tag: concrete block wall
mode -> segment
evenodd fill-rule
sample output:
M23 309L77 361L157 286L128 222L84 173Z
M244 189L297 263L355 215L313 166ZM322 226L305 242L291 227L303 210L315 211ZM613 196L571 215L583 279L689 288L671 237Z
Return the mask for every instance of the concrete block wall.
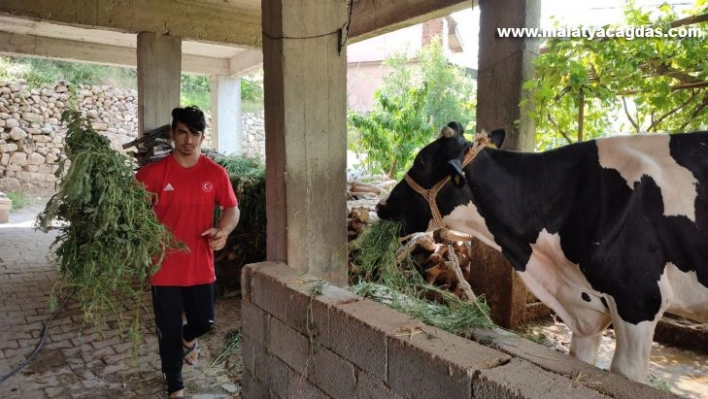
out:
M590 366L504 331L479 330L475 334L478 343L436 329L388 308L295 270L281 263L266 262L244 266L242 280L242 310L243 398L484 398L658 398L672 395Z

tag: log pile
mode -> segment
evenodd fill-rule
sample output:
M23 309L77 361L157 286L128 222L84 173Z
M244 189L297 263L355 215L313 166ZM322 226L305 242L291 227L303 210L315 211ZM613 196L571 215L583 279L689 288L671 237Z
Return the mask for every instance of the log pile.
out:
M167 124L146 132L143 136L122 145L123 150L128 150L134 147L134 150L131 150L133 156L136 158L139 168L149 163L157 161L165 157L171 153L172 149L170 141L170 132L171 126Z
M123 149L130 153L136 158L138 169L147 164L161 160L170 154L173 150L170 134L171 124L166 124L155 129L148 131L141 137L135 139L122 145ZM223 155L207 147L201 147L201 153L213 159L223 157Z
M386 197L396 182L385 175L374 175L370 176L359 176L347 182L347 200L348 214L347 219L348 241L352 241L361 235L366 228L369 227L379 220L375 210L376 205L381 199Z
M366 176L360 176L348 182L347 195L347 200L354 200L368 198L373 198L377 199L386 197L397 181L392 179L385 175L368 175Z
M373 210L371 205L360 205L350 210L347 219L348 241L352 241L361 235L367 227L371 227L372 224L379 220L375 210Z
M396 252L396 259L399 264L411 256L420 267L420 271L427 283L451 292L463 299L472 300L476 298L469 284L469 280L471 276L471 237L465 237L457 235L451 237L448 229L439 230L412 234L402 239L402 244Z

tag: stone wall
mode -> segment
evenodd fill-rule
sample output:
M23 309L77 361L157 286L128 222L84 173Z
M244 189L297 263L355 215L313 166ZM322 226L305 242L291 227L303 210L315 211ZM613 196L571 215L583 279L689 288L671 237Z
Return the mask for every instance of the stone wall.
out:
M256 112L254 113L244 113L242 117L242 150L244 154L248 154L253 156L257 156L261 159L265 159L265 137L264 116L264 112Z
M607 372L503 330L473 330L474 342L431 327L386 307L281 264L264 262L248 265L243 269L241 318L242 322L243 397L250 398L506 398L633 398L656 399L676 396Z
M24 81L0 83L0 191L18 191L28 193L48 194L54 191L56 180L55 173L61 160L65 158L64 147L65 128L60 123L62 112L70 108L70 103L75 101L81 113L87 117L93 129L109 138L116 150L123 151L122 145L134 139L138 135L137 94L136 90L123 90L108 86L70 86L62 82L39 89L30 89ZM264 159L265 153L263 113L244 114L242 119L243 153ZM207 113L207 137L204 147L211 148L210 117Z

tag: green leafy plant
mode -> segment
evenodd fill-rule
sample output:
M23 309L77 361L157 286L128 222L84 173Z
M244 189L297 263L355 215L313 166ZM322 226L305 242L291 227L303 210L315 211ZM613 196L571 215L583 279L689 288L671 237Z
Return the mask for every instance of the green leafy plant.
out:
M230 177L234 191L238 199L239 204L239 208L246 210L241 216L238 226L232 234L236 235L256 233L263 233L262 238L265 239L266 214L265 209L266 202L265 195L265 164L260 159L253 157L234 155L216 158L216 162L225 168Z
M400 264L396 261L395 252L399 245L398 234L400 227L398 223L380 220L350 244L350 260L359 270L359 281L350 288L358 295L364 296L423 321L424 323L461 336L470 337L472 328L493 326L489 313L489 309L483 297L479 297L472 301L464 301L448 291L442 290L426 282L417 269L412 259L408 259ZM428 299L429 294L433 294L440 300L436 301Z
M535 343L541 345L543 345L547 338L543 330L542 326L536 325L530 324L532 325L527 325L518 330L515 331L518 335Z
M418 54L419 63L411 63L405 53L395 53L383 63L394 71L387 76L382 87L375 94L376 103L373 110L367 114L349 113L349 137L350 149L365 154L364 166L371 172L382 172L399 179L410 166L417 151L431 141L440 127L454 120L466 125L474 121L474 87L471 78L464 75L461 69L450 64L447 60L439 41L434 41Z
M671 387L667 380L663 379L659 379L661 380L656 381L656 388L662 392L671 393Z
M67 158L61 162L56 175L60 179L57 190L38 217L38 227L44 231L58 230L59 234L52 246L62 278L59 293L72 296L79 303L85 322L100 329L108 322L116 322L121 333L131 338L135 350L139 337L142 303L149 288L147 281L158 268L166 250L180 247L168 230L156 220L147 191L134 177L133 166L126 156L112 149L108 139L92 130L76 111L66 111L61 118L67 127L65 151Z
M7 198L12 201L12 210L19 210L29 206L36 205L40 199L34 198L27 194L19 192L8 192L4 194L6 194Z
M224 346L220 352L204 370L202 376L217 366L226 364L228 360L232 357L238 356L242 340L242 329L239 327L228 333L224 343Z
M369 171L380 171L390 176L400 178L410 165L417 150L429 142L434 136L435 130L427 121L423 112L423 100L427 92L427 87L422 88L412 88L407 92L401 95L394 94L389 97L380 92L375 95L379 105L377 110L365 116L354 114L349 118L350 123L359 131L358 143L366 154L364 162Z
M262 261L266 258L266 228L265 165L260 159L252 157L236 155L216 158L215 161L225 168L228 173L241 210L239 223L235 230L230 234L223 249L215 253L215 270L217 277L217 296L231 290L240 288L240 269L245 264ZM219 213L218 209L214 218L218 221Z
M706 117L708 113L708 69L705 56L708 46L705 38L673 38L635 37L591 40L583 38L549 40L545 52L534 61L537 78L524 84L531 96L531 103L524 102L521 106L528 106L537 128L536 142L538 149L547 149L577 141L600 137L617 131L625 133L656 132L679 132L706 128ZM671 27L707 29L708 22L691 23L691 18L682 19L667 4L652 13L642 11L631 2L627 2L624 14L625 20L621 27L639 29L660 29L667 33ZM699 16L708 13L708 1L698 0L690 14Z

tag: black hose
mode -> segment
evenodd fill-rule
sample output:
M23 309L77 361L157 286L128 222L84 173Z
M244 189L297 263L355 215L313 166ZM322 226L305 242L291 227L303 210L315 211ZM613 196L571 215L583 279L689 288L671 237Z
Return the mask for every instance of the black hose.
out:
M0 379L0 385L8 379L27 366L32 363L32 362L43 346L46 340L47 332L48 327L51 321L65 308L73 293L72 291L64 300L60 307L57 308L44 323L44 325L41 334L41 338L39 342L30 356L25 360L8 373L1 376Z

